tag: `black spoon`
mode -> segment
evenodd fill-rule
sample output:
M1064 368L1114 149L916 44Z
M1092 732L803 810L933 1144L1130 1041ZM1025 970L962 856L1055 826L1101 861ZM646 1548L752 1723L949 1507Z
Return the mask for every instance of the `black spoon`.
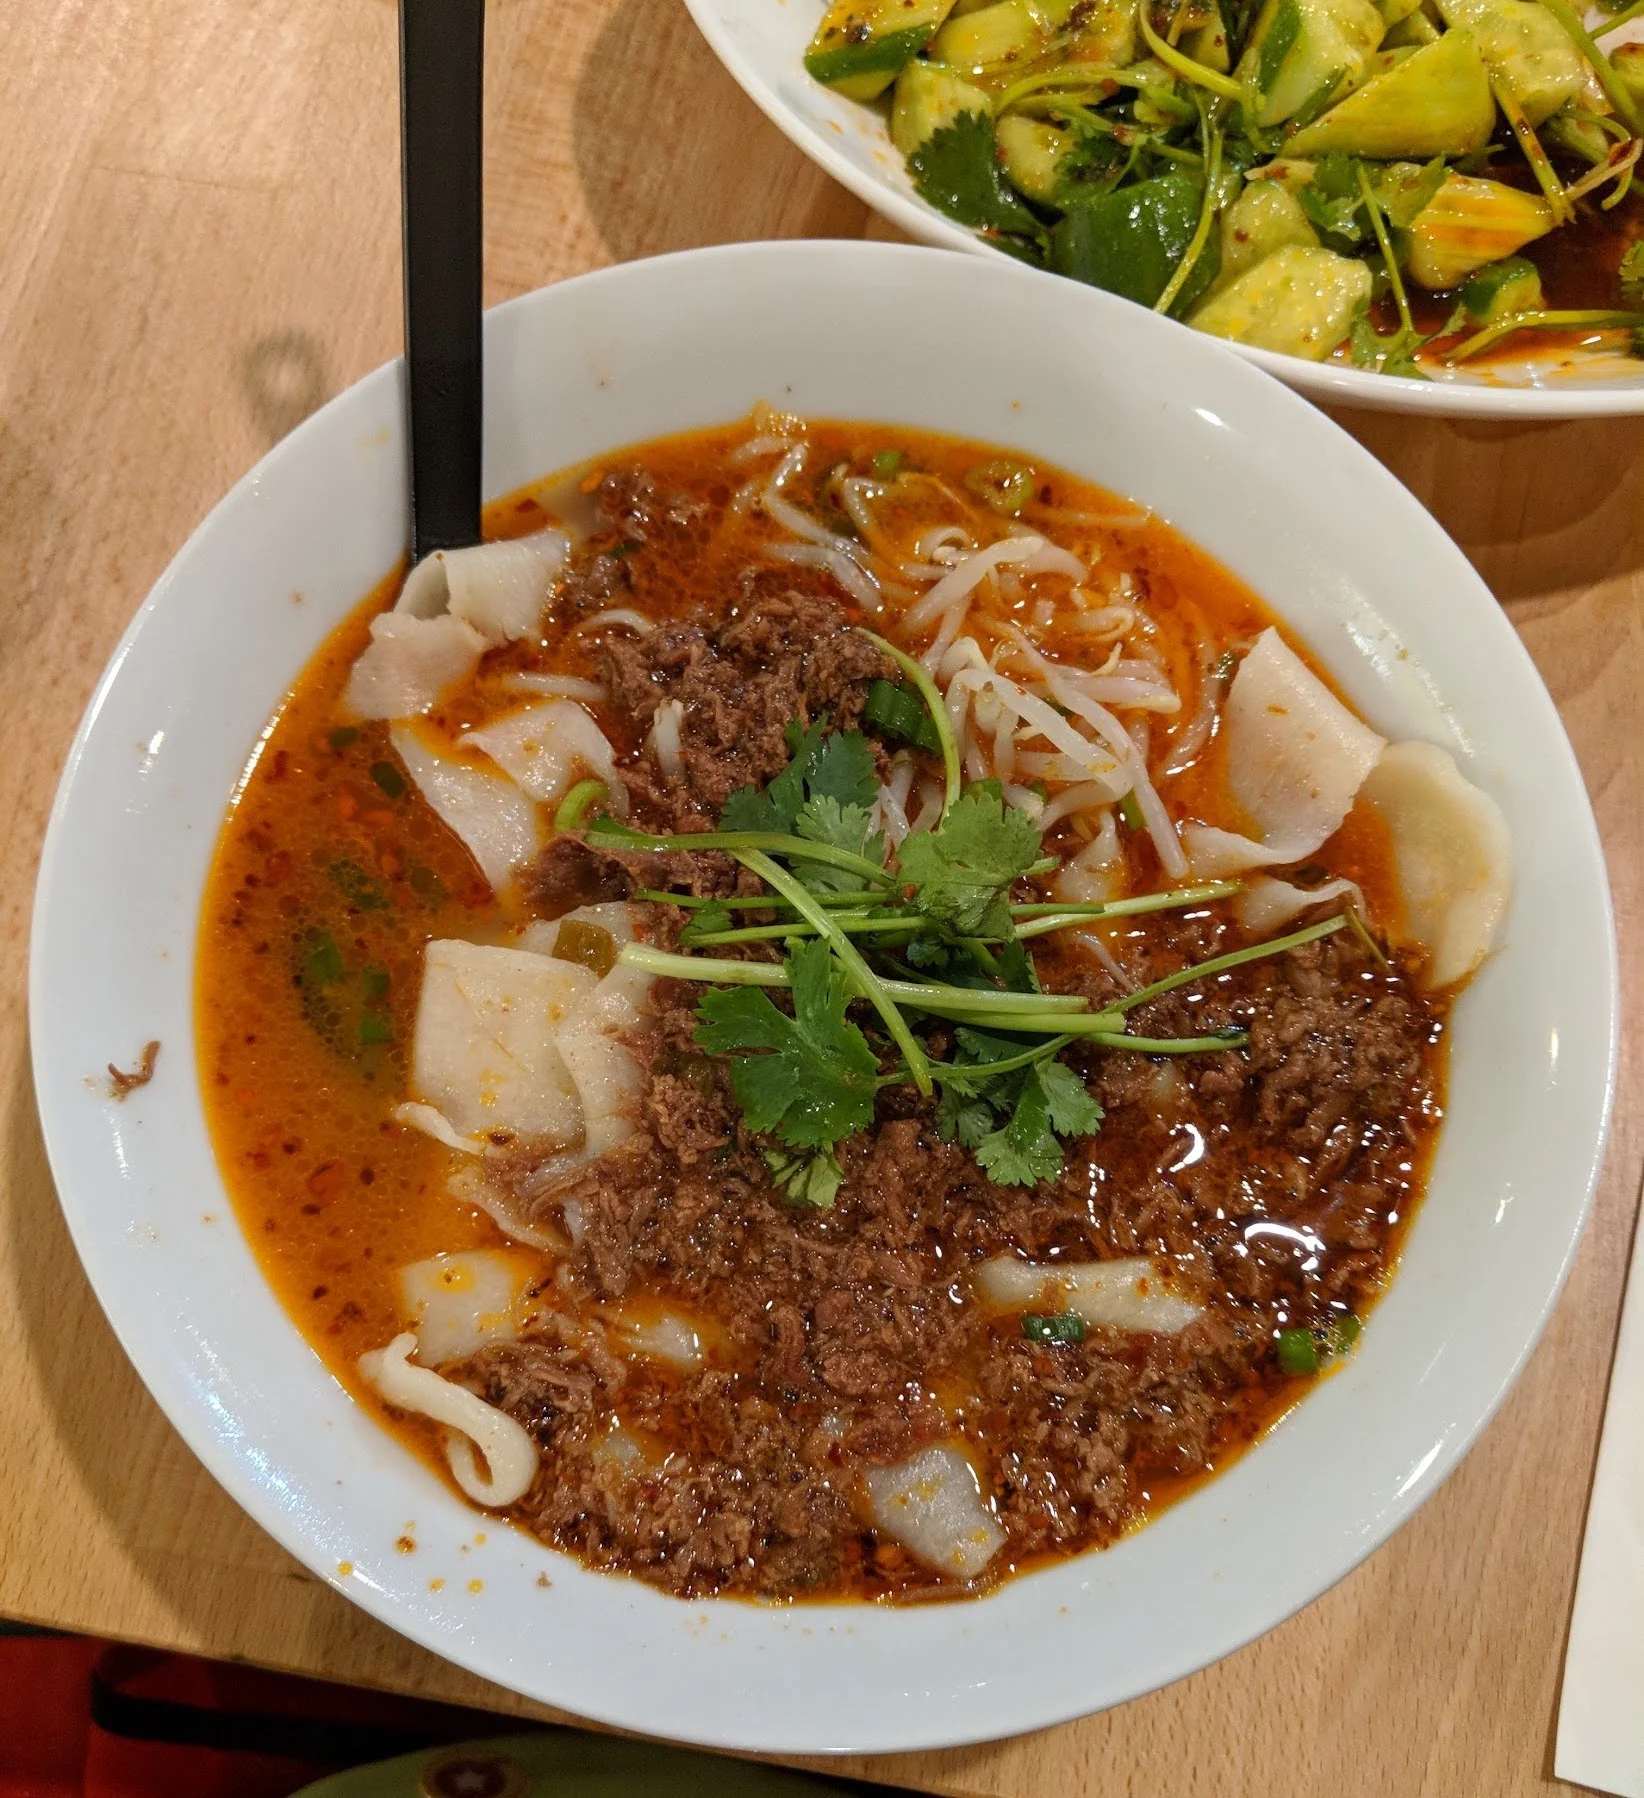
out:
M482 256L482 108L484 0L400 0L403 259L408 396L412 566L433 550L462 548L480 540L482 405L481 282Z

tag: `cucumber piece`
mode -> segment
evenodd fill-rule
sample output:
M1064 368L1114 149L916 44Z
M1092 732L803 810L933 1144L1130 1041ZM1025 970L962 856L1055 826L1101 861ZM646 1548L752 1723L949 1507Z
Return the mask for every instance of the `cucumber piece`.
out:
M1470 30L1492 74L1519 104L1530 126L1535 127L1566 105L1581 91L1586 79L1586 62L1562 26L1537 0L1435 0L1447 26Z
M1062 61L1083 63L1104 63L1116 68L1127 67L1138 59L1138 37L1133 0L1027 0L1046 37L1067 33L1067 42L1060 52Z
M1495 126L1496 110L1488 70L1475 41L1466 29L1451 29L1432 43L1408 53L1292 136L1285 146L1287 155L1313 158L1333 151L1385 160L1461 155L1483 147Z
M1217 288L1225 287L1279 249L1292 246L1319 248L1319 238L1300 202L1277 181L1264 179L1249 183L1220 217L1221 267Z
M1178 173L1154 178L1072 206L1051 233L1051 266L1058 272L1150 307L1162 296L1194 233L1201 204L1201 186L1189 175ZM1174 308L1179 315L1209 288L1219 265L1219 245L1213 233Z
M1008 179L1025 196L1046 205L1053 204L1058 186L1060 165L1074 142L1071 134L1047 123L1018 114L1010 114L999 120L995 128L995 140Z
M1545 302L1539 270L1525 258L1513 256L1480 269L1468 279L1461 290L1461 302L1471 319L1485 326L1514 313L1543 310Z
M1004 63L1036 55L1045 38L1025 0L996 0L995 4L960 18L950 19L936 35L931 44L931 56L953 68L978 74Z
M864 101L875 99L889 87L901 69L924 49L952 9L953 0L833 0L803 59L809 75L849 99Z
M1239 78L1259 92L1258 122L1267 127L1289 120L1320 95L1338 91L1360 80L1387 27L1382 15L1370 0L1267 0L1239 66Z
M918 59L905 66L896 82L890 127L893 144L903 156L910 157L937 131L968 112L990 117L993 104L987 92L941 65Z
M1214 295L1189 316L1188 323L1198 330L1232 341L1316 361L1325 359L1348 335L1355 317L1369 300L1373 279L1364 263L1322 249L1291 244L1274 251Z
M1407 267L1412 280L1431 290L1447 290L1486 265L1513 255L1526 244L1550 231L1555 223L1550 205L1544 198L1492 180L1449 173L1433 199L1416 216L1409 228Z

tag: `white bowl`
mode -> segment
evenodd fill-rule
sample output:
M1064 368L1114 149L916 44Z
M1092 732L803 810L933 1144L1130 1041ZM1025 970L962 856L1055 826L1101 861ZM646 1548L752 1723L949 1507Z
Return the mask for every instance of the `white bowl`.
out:
M883 110L846 100L812 79L803 67L802 56L825 10L825 0L684 0L693 18L719 59L747 94L793 143L856 195L910 235L931 245L1013 260L968 228L940 212L918 195L891 140ZM1233 345L1235 352L1323 403L1347 407L1532 421L1644 412L1644 363L1613 355L1601 364L1568 367L1556 353L1493 361L1488 372L1459 371L1431 380L1384 376L1334 361L1322 364L1257 348ZM1091 312L1080 321L1081 336L1100 330L1104 313Z
M1382 731L1444 742L1504 807L1519 850L1518 883L1503 943L1456 1010L1449 1122L1402 1270L1349 1365L1227 1473L1120 1546L1020 1578L980 1602L908 1609L678 1602L634 1580L594 1573L465 1507L346 1396L273 1298L235 1221L206 1134L190 1027L201 890L226 801L263 724L322 638L399 557L406 538L400 369L380 368L289 437L216 508L161 579L114 656L76 739L51 821L35 909L30 995L36 1083L53 1167L76 1246L120 1339L160 1404L215 1477L291 1552L378 1618L481 1675L556 1706L638 1731L757 1752L886 1751L999 1737L1105 1707L1191 1672L1269 1628L1345 1574L1429 1497L1489 1417L1535 1341L1569 1264L1599 1157L1614 1057L1615 969L1605 876L1588 804L1559 720L1520 643L1464 558L1402 487L1325 417L1221 348L1131 306L995 262L894 245L798 243L724 248L615 268L518 299L486 319L487 493L655 435L737 418L756 404L962 433L1031 452L1153 506L1268 598ZM153 1083L116 1105L95 1075L157 1037L164 1044ZM394 1550L412 1518L417 1552Z

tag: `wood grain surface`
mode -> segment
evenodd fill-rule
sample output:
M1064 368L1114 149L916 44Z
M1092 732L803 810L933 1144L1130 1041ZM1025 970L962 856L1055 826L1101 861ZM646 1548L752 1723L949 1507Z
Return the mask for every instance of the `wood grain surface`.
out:
M213 501L301 416L399 349L395 14L388 0L13 0L0 11L0 1041L0 1614L527 1714L542 1714L398 1639L309 1576L242 1515L193 1460L139 1386L81 1275L54 1202L30 1088L24 970L35 860L63 754L104 660L152 581ZM1580 1536L1644 1154L1639 1018L1644 1017L1644 420L1512 429L1362 416L1342 420L1435 511L1500 597L1560 703L1606 836L1621 939L1628 1039L1606 1176L1569 1288L1525 1377L1464 1467L1404 1532L1334 1591L1266 1638L1207 1672L1102 1717L985 1748L849 1763L855 1774L940 1793L1162 1797L1552 1793L1551 1729ZM611 261L740 237L888 234L780 138L722 73L674 0L491 0L488 54L487 295L491 301Z

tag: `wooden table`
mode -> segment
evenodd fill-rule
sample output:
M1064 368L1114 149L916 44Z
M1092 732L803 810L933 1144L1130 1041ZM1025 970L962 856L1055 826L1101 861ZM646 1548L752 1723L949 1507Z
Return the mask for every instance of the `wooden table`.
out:
M309 409L399 350L395 14L389 0L13 0L0 11L0 964L0 1614L527 1714L542 1714L393 1636L291 1562L205 1475L140 1388L81 1275L52 1196L31 1090L25 1042L25 950L35 859L60 763L98 670L149 585L218 494ZM1626 1049L1607 1173L1568 1291L1526 1376L1468 1463L1406 1530L1325 1598L1251 1648L1173 1688L1090 1721L988 1747L851 1764L857 1774L945 1793L1164 1797L1549 1793L1552 1721L1587 1492L1644 1154L1637 1027ZM729 238L884 233L861 205L809 166L741 96L671 0L491 0L489 56L487 295L491 301L605 263ZM1644 1017L1644 420L1517 429L1364 416L1344 421L1438 514L1509 610L1561 706L1605 831L1621 934L1626 1019Z

